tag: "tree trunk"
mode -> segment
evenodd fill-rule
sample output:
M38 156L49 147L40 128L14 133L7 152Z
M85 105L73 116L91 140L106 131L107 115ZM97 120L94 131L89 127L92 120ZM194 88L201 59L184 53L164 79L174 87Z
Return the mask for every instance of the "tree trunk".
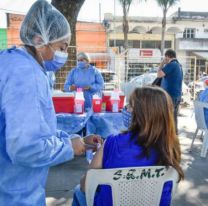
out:
M127 15L127 9L125 3L123 6L123 26L124 40L124 48L125 50L128 49L128 35L129 27L127 17L128 13Z
M125 69L124 73L125 77L125 83L128 79L128 76L127 78L128 72L128 57L127 59L128 53L128 34L129 28L127 16L128 16L127 6L125 2L123 4L123 25L124 41L125 57Z
M56 75L57 79L56 84L58 88L55 89L63 89L63 86L62 86L66 78L68 71L75 66L76 62L76 24L78 15L81 8L85 0L52 0L52 5L56 7L66 18L68 21L70 25L71 31L71 38L70 47L68 48L69 60L65 66L65 67L60 70L62 71L57 72Z
M161 55L163 56L164 51L165 47L165 38L166 24L166 19L167 9L164 9L163 11L162 26L161 42Z

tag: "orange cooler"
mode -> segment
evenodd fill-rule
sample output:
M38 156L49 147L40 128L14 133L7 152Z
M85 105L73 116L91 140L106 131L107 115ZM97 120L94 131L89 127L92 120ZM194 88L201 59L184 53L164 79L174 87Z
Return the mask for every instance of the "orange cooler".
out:
M105 91L103 92L103 96L102 100L104 104L105 102L106 107L106 111L108 111L112 112L112 108L111 97L111 93L113 92L109 91ZM119 95L120 99L119 104L119 110L121 110L124 106L125 95L124 94L122 91L119 91Z
M72 93L65 93L62 92L58 93L54 93L52 99L53 97L53 102L56 114L57 113L73 113L74 111L74 94Z

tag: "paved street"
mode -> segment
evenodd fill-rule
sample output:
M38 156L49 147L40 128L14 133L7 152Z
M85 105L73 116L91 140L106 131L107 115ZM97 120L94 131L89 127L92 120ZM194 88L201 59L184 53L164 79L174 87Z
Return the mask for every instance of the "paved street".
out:
M183 108L180 110L179 123L179 137L181 145L182 153L182 166L185 172L185 180L180 183L177 191L173 200L173 206L208 206L208 158L200 158L200 149L202 142L199 135L195 142L192 153L189 152L192 137L196 127L192 107L189 108ZM80 176L85 173L88 164L83 156L74 160L64 164L55 167L50 170L49 176L46 189L47 191L47 206L62 206L71 205L72 198L73 194L73 189L75 185L79 183Z

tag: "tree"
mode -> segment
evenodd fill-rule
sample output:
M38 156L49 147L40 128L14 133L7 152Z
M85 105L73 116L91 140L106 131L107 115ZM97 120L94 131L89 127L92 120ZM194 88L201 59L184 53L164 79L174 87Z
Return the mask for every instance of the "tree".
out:
M179 0L156 0L158 4L161 8L163 13L162 24L161 42L161 53L163 56L165 45L165 40L166 24L166 19L167 11L168 11L170 7L174 6L175 4L179 2Z
M52 5L56 7L66 18L68 21L70 25L72 37L71 35L71 39L70 46L68 50L70 60L67 65L63 70L62 68L62 73L66 74L71 68L75 66L76 58L76 24L78 15L81 8L85 0L52 0ZM62 77L56 80L61 81L56 85L61 85L65 81L65 77L67 76L61 76L61 74L59 71L57 75L57 76ZM60 89L64 89L62 88L57 88Z
M121 4L123 11L123 25L124 41L124 48L125 50L128 49L128 34L129 30L128 19L129 10L131 5L133 1L134 0L119 0L120 5Z
M125 55L125 73L124 71L125 78L125 82L128 78L127 77L127 71L128 67L127 64L128 64L127 60L128 50L127 52L128 46L128 34L129 30L128 19L129 10L131 5L133 1L134 0L119 0L120 5L121 4L123 11L123 26L124 42L124 48L126 52Z

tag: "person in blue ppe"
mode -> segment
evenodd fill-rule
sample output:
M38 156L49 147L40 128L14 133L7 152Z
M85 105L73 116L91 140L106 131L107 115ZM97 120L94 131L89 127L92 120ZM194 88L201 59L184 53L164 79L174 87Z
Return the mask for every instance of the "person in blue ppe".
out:
M85 103L84 108L85 106L85 110L92 107L92 96L97 93L100 94L104 87L104 81L102 76L100 72L94 67L88 62L90 62L89 58L87 54L83 52L80 52L77 57L77 66L70 71L65 82L64 89L64 91L68 92L71 91L76 91L78 87L79 88L82 88L84 93Z
M77 135L69 135L65 132L56 130L56 118L52 101L48 80L46 74L47 71L55 71L61 68L65 63L67 59L67 48L71 34L69 24L63 15L45 0L39 0L34 3L25 17L20 30L20 37L24 45L23 47L19 48L14 47L0 52L0 206L45 206L45 185L47 178L49 167L72 159L75 155L79 155L85 152L85 143L89 144L93 143L94 136L82 139Z
M208 103L208 80L205 80L204 82L204 86L205 90L202 91L199 95L198 100L202 102ZM208 128L208 109L204 109L205 121Z

